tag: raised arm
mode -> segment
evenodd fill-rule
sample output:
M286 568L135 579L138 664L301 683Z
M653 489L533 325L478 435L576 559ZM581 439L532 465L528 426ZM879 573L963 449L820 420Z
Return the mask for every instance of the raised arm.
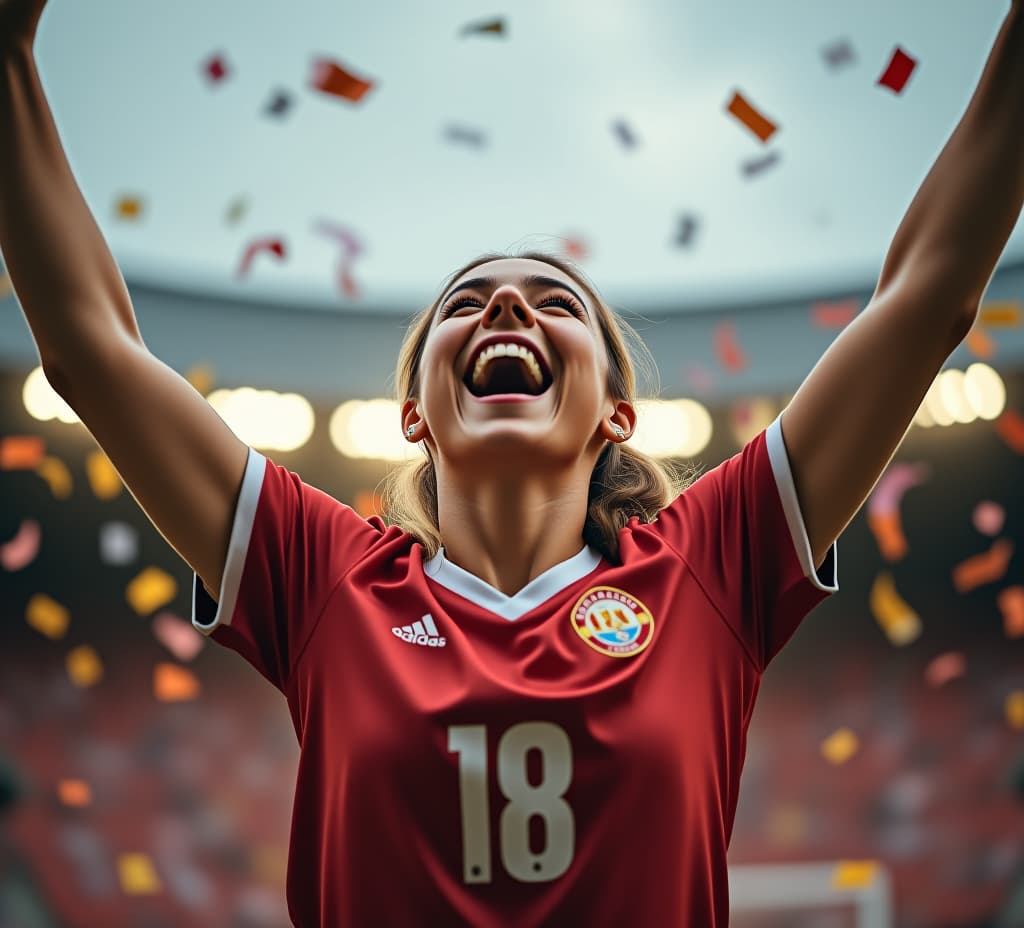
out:
M125 283L72 175L37 73L33 52L35 26L46 0L0 0L0 246L19 302L33 336L48 380L81 418L156 528L217 598L236 504L249 451L188 381L151 354L143 344Z
M908 209L887 254L875 294L866 310L842 332L816 365L782 414L781 426L815 562L819 567L833 542L858 511L905 436L920 405L940 369L975 321L983 294L1024 203L1024 1L1014 0L1000 31L970 104Z

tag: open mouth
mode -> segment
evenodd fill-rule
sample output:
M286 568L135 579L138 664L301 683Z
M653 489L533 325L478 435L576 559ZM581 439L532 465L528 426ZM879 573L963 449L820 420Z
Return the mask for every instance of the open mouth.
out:
M528 358L521 355L490 356L481 364L475 366L472 371L467 371L462 381L473 395L479 397L520 394L531 396L539 396L549 390L554 380L546 371L542 371L536 364L530 364Z

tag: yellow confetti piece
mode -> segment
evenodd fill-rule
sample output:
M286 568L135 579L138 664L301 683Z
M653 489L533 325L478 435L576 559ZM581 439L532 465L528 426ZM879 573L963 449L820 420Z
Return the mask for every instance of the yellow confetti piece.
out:
M66 665L69 676L75 685L84 688L94 685L102 679L103 673L102 663L96 651L88 645L82 645L72 650L67 656Z
M213 366L206 364L199 364L192 367L185 372L184 377L188 383L192 385L194 389L202 395L207 396L212 390L215 383L215 372Z
M877 877L879 866L877 861L839 861L833 872L832 879L832 888L837 890L854 889L864 889L869 887Z
M1006 700L1005 709L1006 718L1011 728L1019 731L1024 730L1024 691L1015 691L1010 693Z
M981 324L990 328L1016 328L1021 325L1022 317L1021 304L1016 301L1004 301L1000 302L984 303L980 309L978 320Z
M287 867L287 852L285 848L271 845L260 845L253 849L250 858L253 877L259 881L267 884L282 885L286 877Z
M91 789L88 783L82 780L72 779L67 779L59 782L57 791L59 800L65 806L76 808L88 807L92 802L92 796Z
M29 626L52 640L58 640L66 635L70 620L70 613L66 608L46 594L34 594L29 600L26 610L26 621Z
M171 575L157 567L151 567L144 570L127 585L126 592L126 600L138 615L146 615L167 604L176 597L178 590L178 583Z
M53 457L45 457L35 468L35 472L46 481L54 497L58 499L66 499L72 495L73 481L69 470L61 460Z
M200 683L197 677L190 671L178 665L169 663L160 663L154 668L153 688L155 697L161 702L172 702L189 700L197 698L200 693Z
M151 860L148 855L141 853L126 853L118 856L117 864L120 883L123 892L128 895L145 895L161 892L162 886Z
M5 270L0 270L0 299L4 299L13 293L13 285L9 276Z
M123 484L120 477L112 463L104 452L100 450L96 450L87 455L85 463L87 479L96 498L106 501L116 498L123 491Z
M794 803L781 803L769 811L765 825L766 834L774 844L787 847L799 846L807 837L809 821L805 810L800 806Z
M831 764L840 765L844 763L857 752L859 745L858 739L852 730L844 727L835 732L822 742L821 753Z
M133 220L140 217L142 210L142 202L141 198L134 196L123 196L118 199L116 207L117 218Z
M869 595L869 606L877 622L892 644L898 646L909 644L918 638L922 631L922 625L919 615L897 594L891 573L883 572L876 577Z

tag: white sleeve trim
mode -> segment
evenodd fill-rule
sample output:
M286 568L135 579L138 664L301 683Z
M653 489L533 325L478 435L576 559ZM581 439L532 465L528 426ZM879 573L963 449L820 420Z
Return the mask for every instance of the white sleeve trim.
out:
M197 575L193 574L192 625L206 636L221 625L230 625L236 603L266 469L266 458L250 447L234 518L221 585L217 602L210 597Z
M805 576L820 590L831 593L838 592L837 545L833 542L819 572L813 564L813 555L799 503L781 428L781 414L766 428L766 441L769 457L795 550Z

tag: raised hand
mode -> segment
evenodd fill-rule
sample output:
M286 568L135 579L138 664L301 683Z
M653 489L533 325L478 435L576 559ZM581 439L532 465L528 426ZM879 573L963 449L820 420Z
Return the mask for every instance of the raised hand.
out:
M31 46L34 41L38 23L47 0L0 0L0 48L7 48L20 44Z

